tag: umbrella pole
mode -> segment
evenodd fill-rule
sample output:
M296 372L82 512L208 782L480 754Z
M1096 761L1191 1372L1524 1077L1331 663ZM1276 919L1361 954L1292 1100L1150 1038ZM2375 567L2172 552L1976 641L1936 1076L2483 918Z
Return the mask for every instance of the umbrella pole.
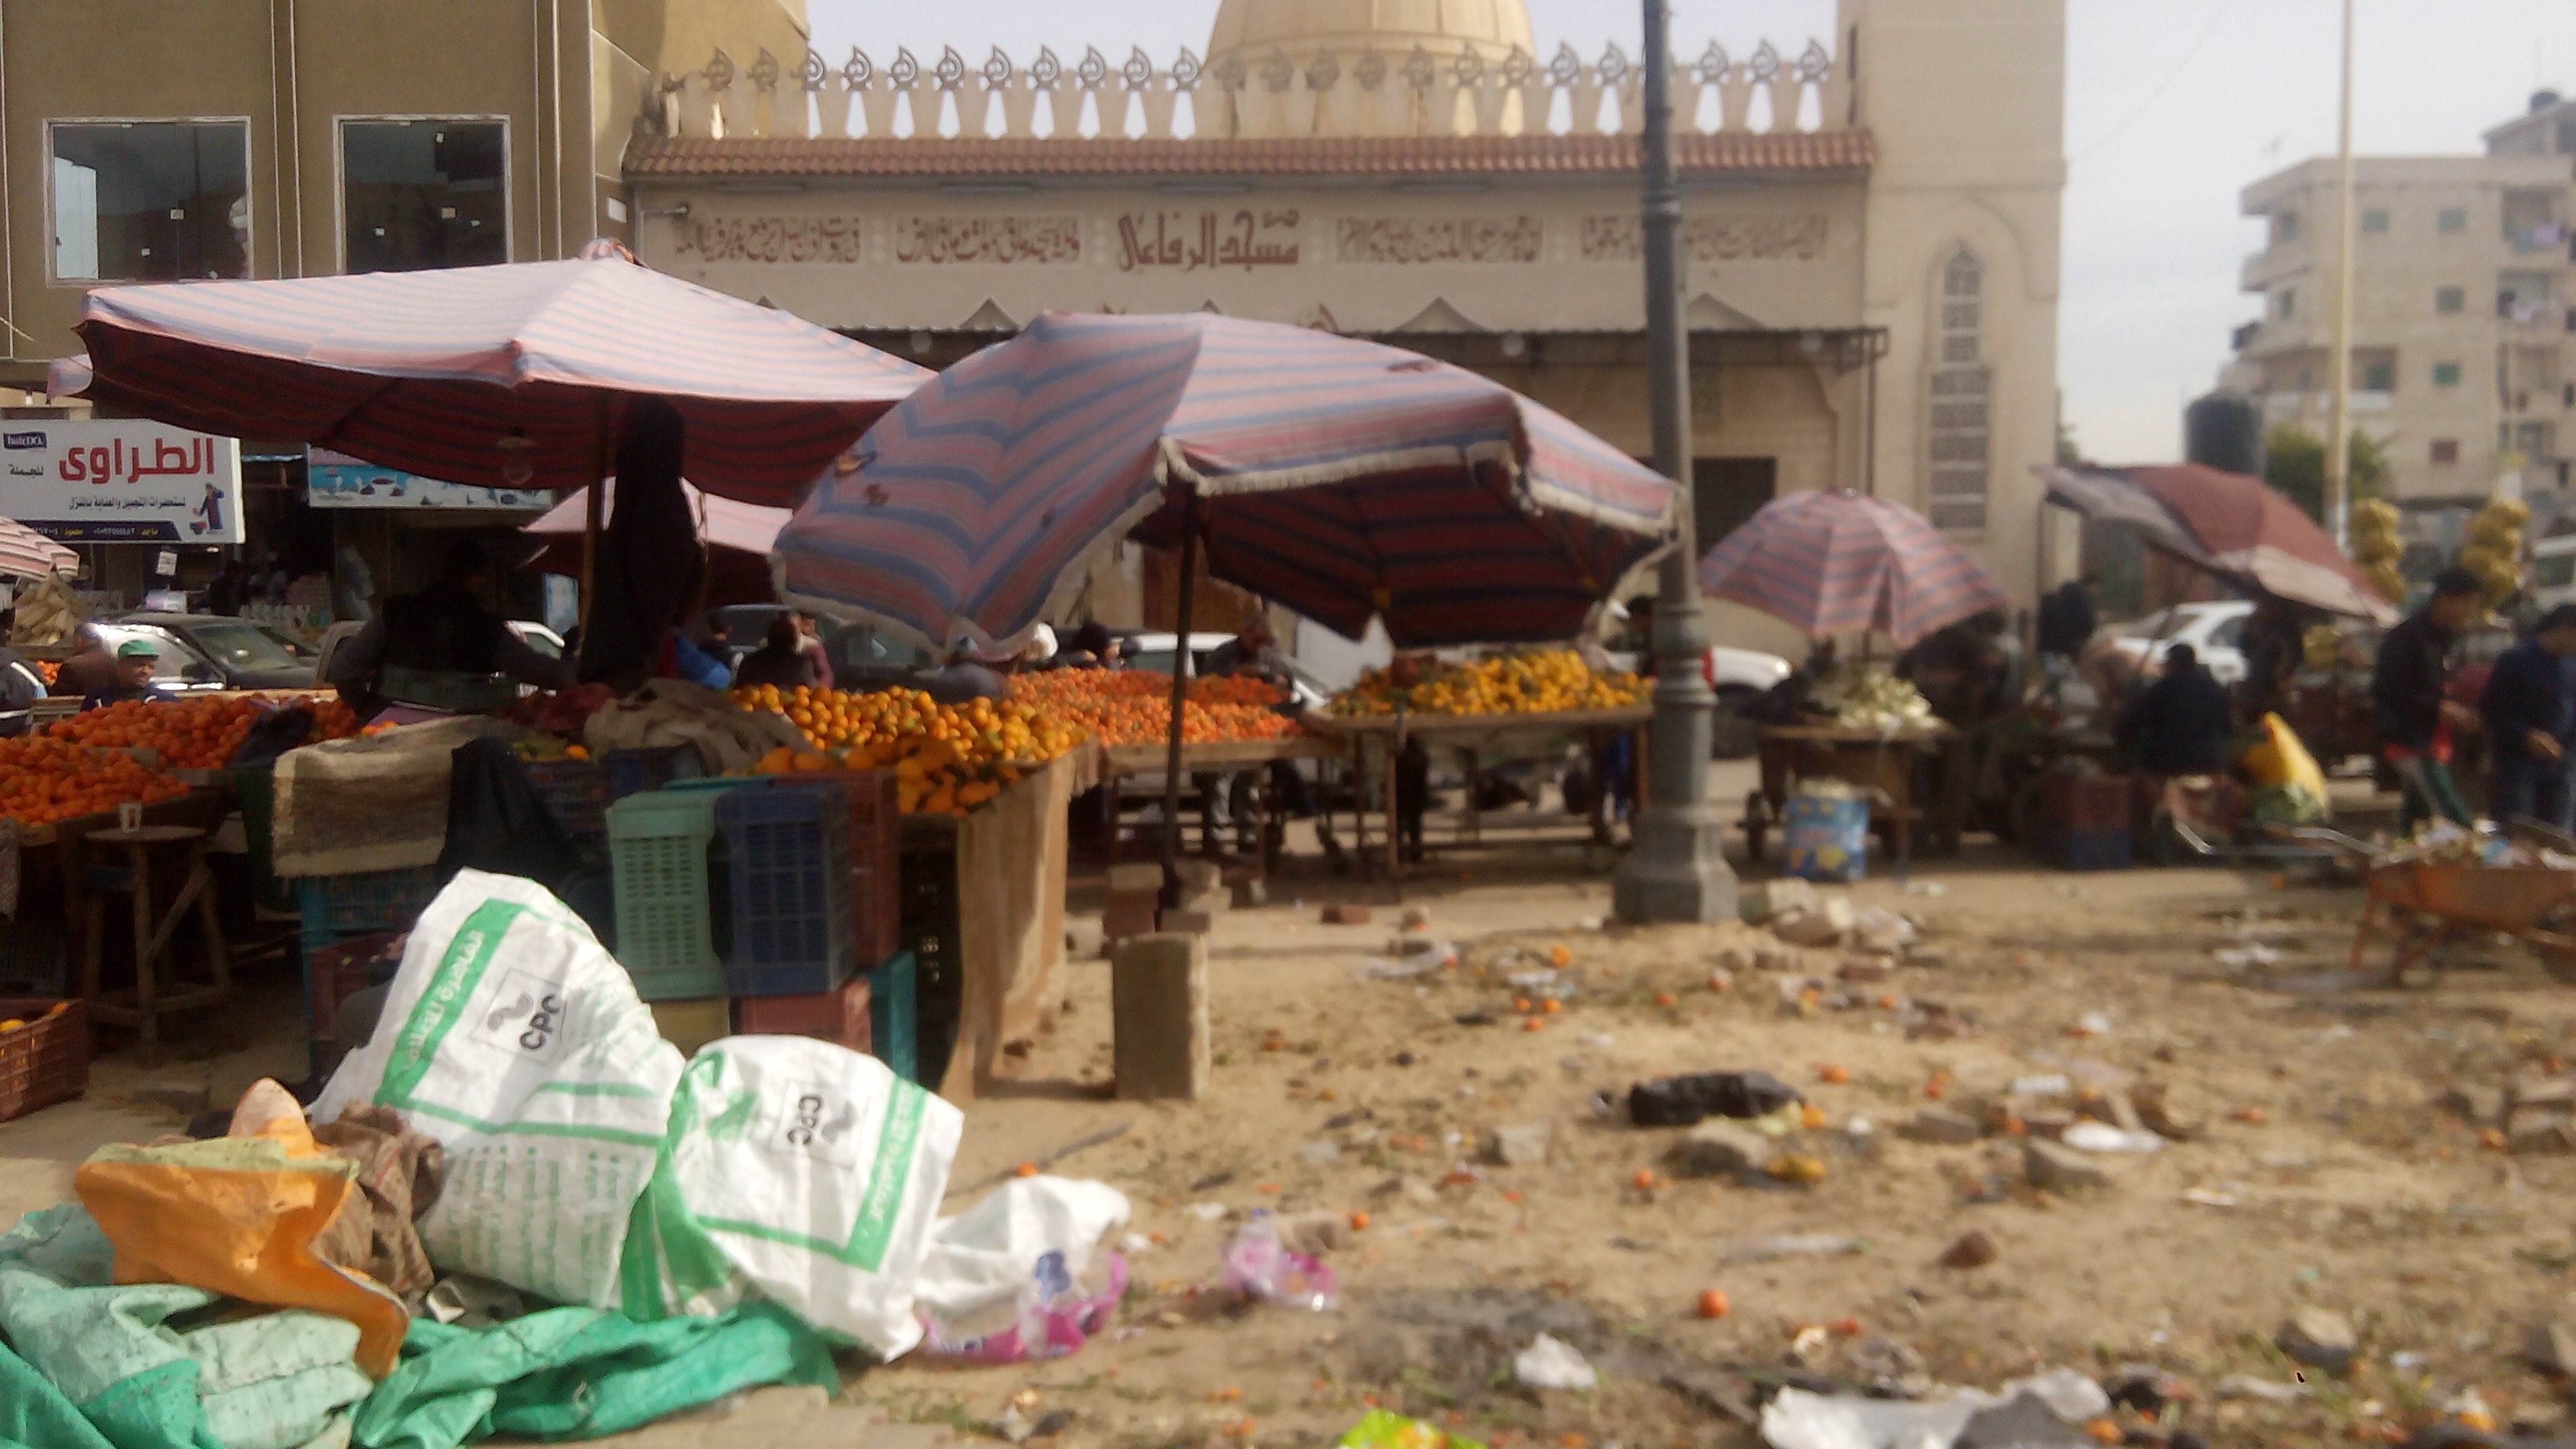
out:
M1182 832L1179 810L1183 749L1183 723L1191 652L1189 646L1199 545L1197 499L1193 492L1184 504L1184 533L1180 553L1176 643L1173 663L1163 805L1163 905L1176 908L1181 896L1178 871Z
M608 434L608 401L603 393L598 402L590 483L586 495L584 541L580 579L579 616L583 644L586 649L591 632L588 627L592 617L599 537L603 529L605 509L604 488L610 465L610 442Z

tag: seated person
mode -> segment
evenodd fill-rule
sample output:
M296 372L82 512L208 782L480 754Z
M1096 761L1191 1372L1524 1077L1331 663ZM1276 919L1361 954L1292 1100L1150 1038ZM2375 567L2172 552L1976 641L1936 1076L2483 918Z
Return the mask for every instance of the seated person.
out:
M762 646L743 657L736 667L732 684L738 689L768 685L785 692L821 683L812 658L803 648L804 638L795 614L783 612L771 617Z
M2234 726L2228 691L2197 663L2196 651L2188 644L2174 644L2167 652L2165 673L2130 701L2118 718L2115 735L2119 747L2145 772L2168 776L2219 774L2227 769L2227 746Z
M149 700L167 697L168 692L156 683L154 678L159 656L157 646L148 639L137 638L127 641L116 649L114 677L111 682L85 696L81 707L84 711L130 700Z

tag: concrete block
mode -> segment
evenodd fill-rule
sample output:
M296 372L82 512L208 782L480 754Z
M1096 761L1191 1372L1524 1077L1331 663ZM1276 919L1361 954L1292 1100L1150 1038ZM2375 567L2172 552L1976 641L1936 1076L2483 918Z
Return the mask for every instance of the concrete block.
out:
M1223 887L1223 874L1221 865L1214 861L1200 860L1182 860L1177 867L1182 891L1185 896L1205 894L1220 891Z
M1150 900L1140 905L1114 904L1104 914L1101 924L1102 934L1112 942L1151 934L1157 929L1158 909Z
M1165 933L1143 936L1119 945L1112 954L1113 1059L1118 1097L1126 1100L1197 1099L1206 1091L1212 1071L1205 937L1198 935Z
M1141 893L1154 896L1160 892L1163 882L1162 866L1152 863L1111 864L1107 872L1107 888L1114 895Z
M1232 883L1232 905L1238 909L1250 909L1265 906L1268 902L1266 881L1258 876Z
M1215 914L1202 909L1175 908L1162 911L1159 920L1160 930L1165 933L1183 933L1202 938L1213 930Z
M1183 895L1178 904L1181 909L1201 911L1213 916L1226 913L1231 909L1233 902L1230 890L1218 890L1190 892Z

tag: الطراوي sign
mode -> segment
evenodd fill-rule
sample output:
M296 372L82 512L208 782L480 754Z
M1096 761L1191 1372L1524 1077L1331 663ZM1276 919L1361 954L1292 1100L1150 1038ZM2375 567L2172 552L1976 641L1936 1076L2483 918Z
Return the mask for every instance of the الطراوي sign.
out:
M234 545L244 541L240 447L238 439L211 436L144 420L10 420L0 423L0 514L63 543L136 542Z

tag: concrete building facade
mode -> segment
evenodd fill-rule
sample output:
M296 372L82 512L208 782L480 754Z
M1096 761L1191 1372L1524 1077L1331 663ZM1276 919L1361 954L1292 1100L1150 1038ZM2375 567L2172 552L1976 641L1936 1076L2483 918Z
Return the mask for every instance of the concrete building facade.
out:
M1588 58L1534 37L1520 0L1223 0L1205 55L961 56L763 57L745 42L667 79L656 125L628 151L639 254L659 268L747 298L763 299L934 366L1009 334L1044 310L1219 311L1379 338L1461 363L1533 395L1634 454L1649 452L1638 219L1641 75L1619 47ZM1842 1L1832 38L1739 56L1676 38L1694 374L1694 494L1707 543L1782 490L1869 488L1924 510L2026 598L2074 563L2071 547L2044 548L2034 466L2053 457L2064 39L2063 0ZM1729 611L1727 637L1791 647L1777 625Z
M2388 454L2395 501L2418 510L2475 502L2506 484L2543 496L2569 490L2576 443L2576 136L2576 104L2542 91L2524 115L2487 133L2484 155L2356 158L2351 416ZM2242 289L2261 298L2261 316L2239 330L2230 381L2256 395L2268 425L2295 424L2321 437L2328 433L2338 215L2336 162L2319 157L2265 177L2243 191L2242 211L2265 222L2267 244L2243 264Z

